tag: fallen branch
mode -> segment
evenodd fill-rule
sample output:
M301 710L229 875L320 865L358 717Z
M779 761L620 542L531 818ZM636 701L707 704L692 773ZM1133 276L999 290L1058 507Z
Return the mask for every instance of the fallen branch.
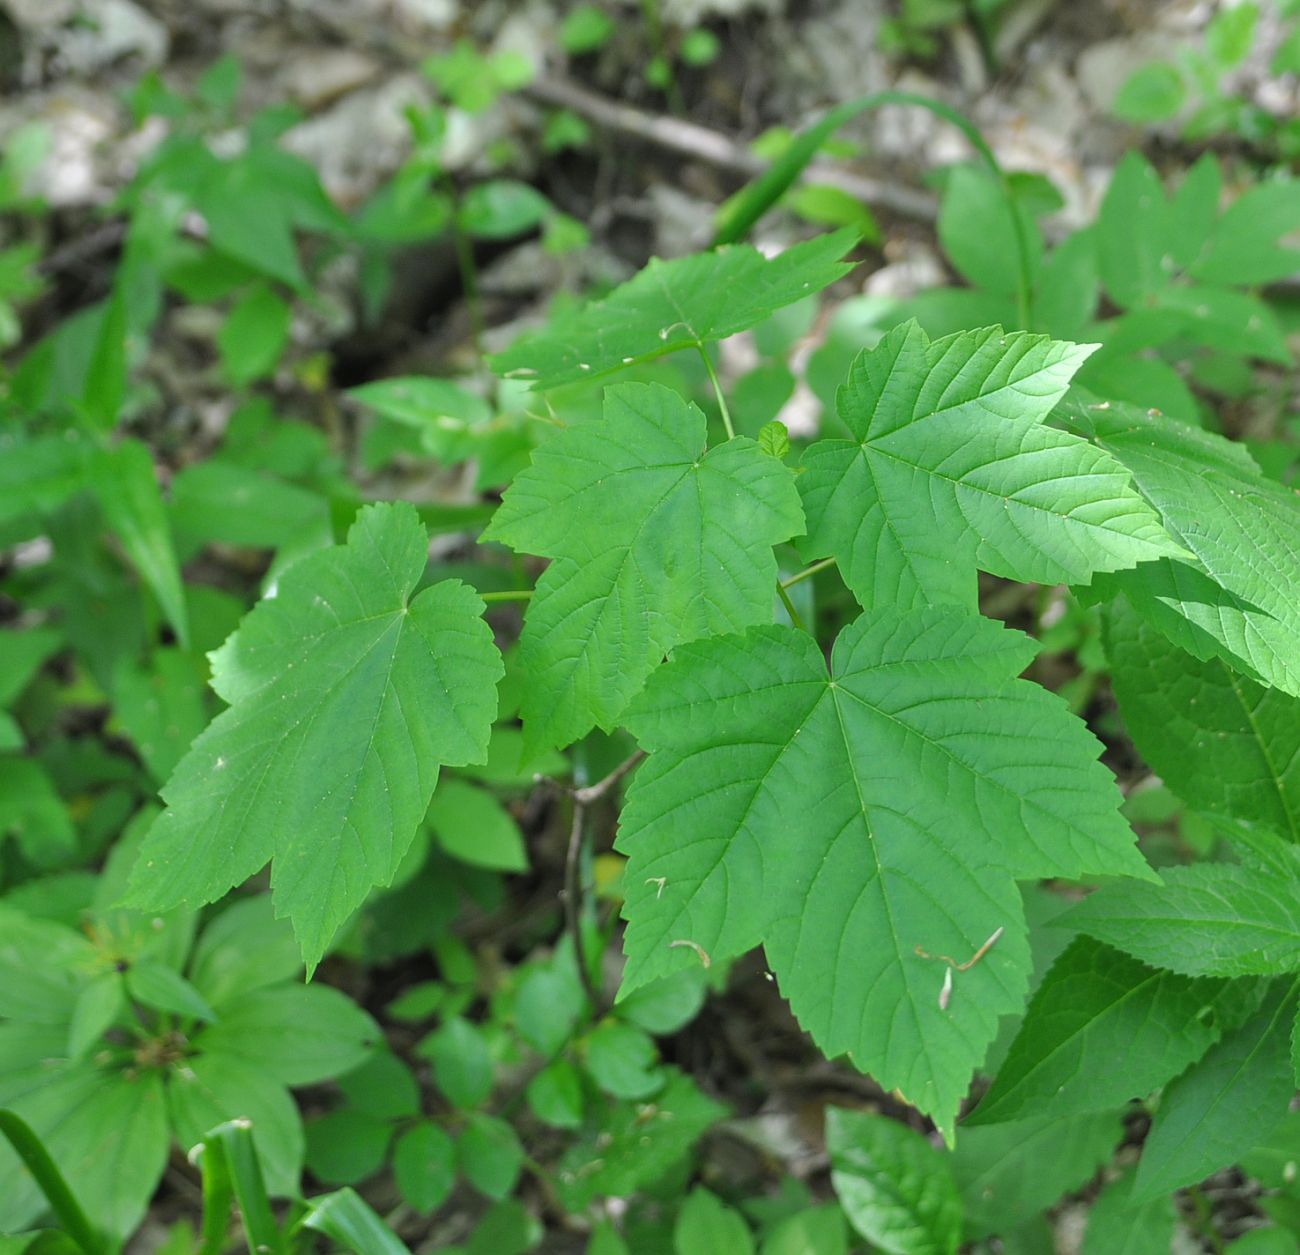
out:
M537 79L524 90L526 95L538 102L571 110L602 128L633 136L652 144L693 157L747 179L762 173L769 165L741 143L724 134L680 118L654 114L598 94L566 80L550 77ZM931 223L937 218L938 200L928 193L861 175L823 162L813 162L803 173L802 182L834 186L864 203L916 221Z

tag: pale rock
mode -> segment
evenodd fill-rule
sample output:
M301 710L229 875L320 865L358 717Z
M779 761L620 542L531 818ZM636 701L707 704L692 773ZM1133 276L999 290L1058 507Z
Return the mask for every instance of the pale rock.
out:
M315 111L370 83L380 71L380 65L374 58L354 49L335 47L322 47L308 50L293 59L282 74L282 82L290 97L308 111Z
M126 59L132 59L149 68L165 64L170 46L169 34L165 25L131 0L85 0L78 8L83 20L59 32L57 46L60 61L72 73L83 75L91 74Z
M1075 77L1091 108L1103 114L1108 114L1116 94L1133 73L1154 61L1176 61L1191 40L1172 31L1148 31L1134 35L1101 41L1088 47L1080 54L1075 67Z
M425 107L430 99L430 87L420 74L397 75L373 87L353 92L316 117L310 119L291 129L284 137L284 146L317 167L326 192L344 209L357 205L371 194L380 181L397 168L410 150L410 134L404 111L408 106Z
M76 0L5 0L5 9L14 22L21 30L34 32L56 28L75 16L77 7Z
M783 12L785 8L784 0L660 0L663 19L667 22L688 29L710 19L731 18L754 13L770 16Z
M46 128L51 139L45 161L33 172L28 188L29 193L44 200L52 207L61 208L105 203L115 189L106 166L108 142L117 135L120 123L117 107L111 99L85 90L69 89L40 98L24 97L25 108L19 121L32 121ZM10 128L0 123L0 134Z

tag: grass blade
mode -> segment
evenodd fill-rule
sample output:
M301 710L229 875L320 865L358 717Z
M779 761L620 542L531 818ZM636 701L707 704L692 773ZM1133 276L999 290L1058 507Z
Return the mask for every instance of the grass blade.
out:
M91 1224L54 1161L37 1135L21 1117L9 1110L0 1110L0 1130L31 1173L54 1213L69 1235L86 1255L107 1255L112 1249L110 1242Z
M311 1201L302 1225L322 1233L359 1255L411 1255L408 1249L375 1211L350 1188L346 1187Z

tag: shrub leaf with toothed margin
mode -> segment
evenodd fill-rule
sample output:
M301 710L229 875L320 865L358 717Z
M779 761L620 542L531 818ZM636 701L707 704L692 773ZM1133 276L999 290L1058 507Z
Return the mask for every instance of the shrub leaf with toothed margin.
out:
M653 259L643 270L604 299L551 322L545 330L524 338L490 361L498 374L530 377L540 389L590 379L685 348L699 348L755 326L777 310L822 290L853 268L841 259L857 240L856 232L846 229L801 243L770 259L751 246L735 245L668 261Z
M552 559L528 608L520 645L525 684L521 708L529 753L568 744L597 725L609 730L661 658L679 642L771 621L778 570L772 547L802 530L803 519L792 471L747 438L732 439L706 452L705 416L697 407L660 385L622 384L607 389L603 419L565 430L538 449L529 468L515 479L484 538Z
M1058 420L1124 464L1143 495L1157 509L1170 535L1188 551L1182 559L1167 558L1103 578L1097 591L1104 596L1122 593L1138 612L1172 642L1202 660L1217 658L1260 683L1300 697L1300 492L1264 477L1247 448L1216 435L1132 406L1095 399L1081 392L1072 394L1057 412Z
M994 328L960 333L932 342L914 322L893 329L876 348L858 355L838 396L838 412L853 438L818 440L804 456L800 487L808 518L808 534L799 547L806 558L836 557L846 581L864 607L954 604L975 608L976 569L1022 581L1085 583L1096 573L1129 567L1141 561L1183 552L1164 531L1154 510L1138 495L1124 466L1083 439L1042 425L1092 348Z
M458 581L445 581L412 596L427 564L427 536L411 506L376 504L361 511L344 545L310 555L284 573L276 595L261 602L213 658L213 687L230 705L196 741L162 792L169 807L146 837L132 880L128 903L149 911L213 901L270 862L276 913L290 918L309 966L319 961L334 932L374 886L389 882L424 816L441 766L484 761L502 665L476 593Z
M1097 759L1098 743L1057 697L1017 677L1036 652L1028 638L958 609L870 612L840 632L829 676L818 644L805 633L775 626L682 646L630 707L625 722L650 753L628 793L618 844L626 852L627 990L689 964L736 954L761 943L795 1013L829 1056L847 1052L886 1088L898 1088L951 1138L956 1109L1003 1015L1019 1009L1031 963L1016 878L1115 873L1151 877L1117 808L1120 794ZM950 996L941 999L946 964L917 953L968 960L999 929L1002 933L980 961L953 975Z

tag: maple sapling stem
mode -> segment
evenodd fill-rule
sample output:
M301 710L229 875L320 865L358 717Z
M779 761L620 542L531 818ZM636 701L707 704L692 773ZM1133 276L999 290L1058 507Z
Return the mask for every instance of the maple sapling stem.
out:
M808 631L786 591L784 584L778 580L776 587L777 592L793 626L802 631Z
M715 367L708 351L703 344L697 344L697 348L702 358L714 390L723 424L729 440L734 438L736 434L722 387Z
M597 801L602 797L630 771L643 760L647 753L643 750L638 750L594 784L573 790L574 801L585 806Z
M582 934L582 882L585 840L585 805L575 797L573 804L573 817L565 864L564 912L566 924L574 949L574 956L581 984L594 1016L598 1016L603 1008L603 999L589 966Z
M480 593L481 600L485 603L494 603L518 601L529 601L533 596L533 590L521 589L494 592Z
M835 564L836 558L826 558L814 563L792 576L780 581L781 589L787 589L805 580Z

